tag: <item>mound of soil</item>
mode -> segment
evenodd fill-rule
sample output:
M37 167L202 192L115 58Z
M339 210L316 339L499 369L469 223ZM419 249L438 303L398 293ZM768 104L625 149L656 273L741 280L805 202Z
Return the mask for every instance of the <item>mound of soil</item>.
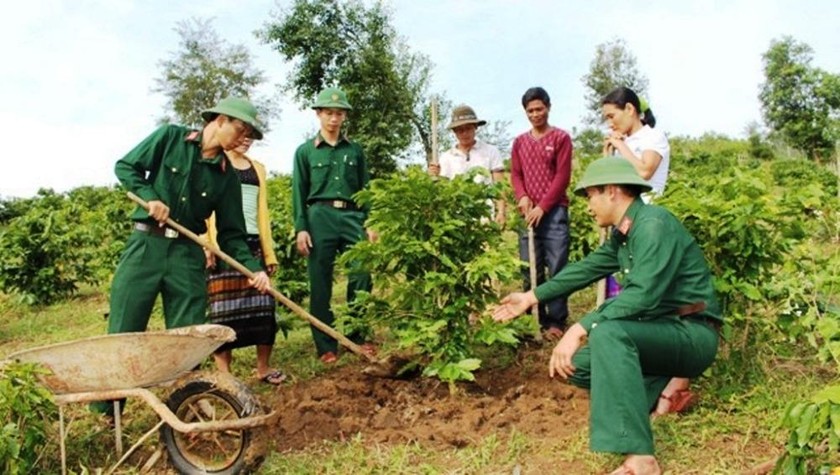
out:
M285 451L302 449L325 440L342 440L360 432L366 441L382 443L402 443L414 441L462 448L493 433L500 435L514 429L525 434L557 440L578 433L588 423L589 409L588 392L547 376L547 364L551 346L520 351L519 362L506 368L478 371L475 383L459 383L457 394L451 394L448 386L436 380L421 377L405 380L379 378L362 374L363 363L337 368L321 378L282 387L267 402L281 414L278 423L272 430L277 450Z

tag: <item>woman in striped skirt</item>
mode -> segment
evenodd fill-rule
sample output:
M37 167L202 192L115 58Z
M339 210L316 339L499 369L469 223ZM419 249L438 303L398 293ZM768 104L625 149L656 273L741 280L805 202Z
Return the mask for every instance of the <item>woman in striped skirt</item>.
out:
M213 354L219 371L229 372L232 359L232 349L255 345L257 349L257 364L256 373L259 380L271 384L280 384L287 378L283 373L270 367L269 362L277 330L275 315L275 300L271 295L261 293L250 286L247 277L221 262L217 263L214 255L206 251L209 272L207 281L209 298L208 318L211 323L222 324L230 327L236 331L236 341L226 343ZM226 152L233 170L239 177L242 188L242 202L247 234L247 242L253 255L261 260L269 275L273 275L277 266L270 229L265 167L245 155L251 144L248 138L241 146ZM215 245L216 232L214 219L212 215L208 222L208 240Z

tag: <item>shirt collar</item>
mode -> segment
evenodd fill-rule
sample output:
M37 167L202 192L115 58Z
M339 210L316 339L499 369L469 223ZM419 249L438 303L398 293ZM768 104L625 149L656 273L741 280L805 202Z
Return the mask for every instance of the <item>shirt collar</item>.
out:
M460 149L456 143L450 150L449 152L462 157L466 157L467 153ZM482 143L477 138L475 142L468 152L471 154L477 152L480 148Z
M208 158L200 157L199 163L206 165L214 165L220 168L223 173L226 169L226 158L224 152L221 150L214 158ZM185 141L194 144L199 149L199 153L201 152L201 148L203 132L204 131L190 130L185 138Z
M623 242L627 239L639 212L645 204L640 197L636 197L630 205L622 218L613 230L613 234L619 241Z
M313 140L313 145L317 148L324 144L330 145L323 137L319 130L316 136ZM347 142L349 145L350 141L345 134L341 134L338 141L335 146L337 147L341 142Z

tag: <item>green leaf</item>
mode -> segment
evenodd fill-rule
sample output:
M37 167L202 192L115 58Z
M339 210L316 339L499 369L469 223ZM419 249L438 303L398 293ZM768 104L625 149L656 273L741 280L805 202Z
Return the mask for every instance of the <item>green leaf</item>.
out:
M830 386L823 389L813 396L811 400L817 404L833 403L832 404L840 405L840 384L838 385Z

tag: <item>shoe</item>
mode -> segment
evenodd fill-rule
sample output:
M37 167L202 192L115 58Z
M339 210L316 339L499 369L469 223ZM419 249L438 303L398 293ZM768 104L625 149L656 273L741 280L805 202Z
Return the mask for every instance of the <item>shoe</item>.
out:
M668 409L663 413L654 413L655 416L663 415L672 413L679 414L687 411L695 404L697 397L688 389L682 389L676 391L669 396L662 394L660 395L660 399L668 400L669 404Z
M332 364L336 362L338 358L337 359L337 355L333 352L326 352L319 357L320 361L324 364Z
M260 378L260 381L267 384L275 385L279 385L284 382L288 378L285 374L278 370L272 370L264 376Z
M543 331L543 339L550 341L559 341L565 333L561 328L552 326Z

